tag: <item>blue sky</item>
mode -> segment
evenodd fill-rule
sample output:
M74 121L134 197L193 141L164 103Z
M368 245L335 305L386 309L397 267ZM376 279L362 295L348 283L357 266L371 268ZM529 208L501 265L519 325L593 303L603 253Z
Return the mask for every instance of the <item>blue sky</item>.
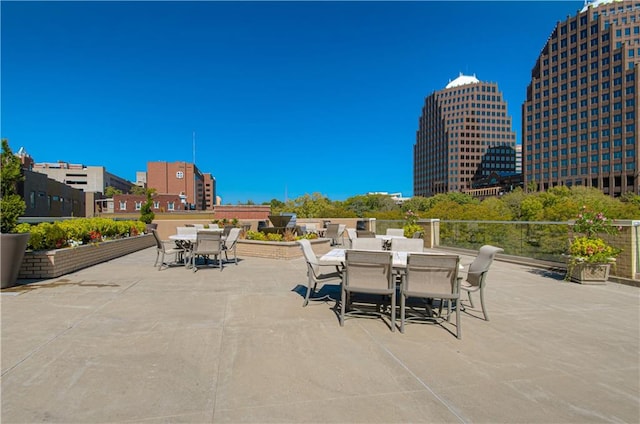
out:
M318 192L336 201L373 191L402 192L406 197L413 194L413 145L424 98L462 73L476 75L480 80L496 82L506 98L519 143L521 134L520 111L535 60L557 22L577 13L583 1L314 2L225 1L169 2L15 2L1 1L1 137L8 138L14 151L23 146L36 162L63 161L107 168L109 172L135 182L135 171L145 171L147 161L193 161L195 132L195 165L216 177L218 193L224 204L289 199Z

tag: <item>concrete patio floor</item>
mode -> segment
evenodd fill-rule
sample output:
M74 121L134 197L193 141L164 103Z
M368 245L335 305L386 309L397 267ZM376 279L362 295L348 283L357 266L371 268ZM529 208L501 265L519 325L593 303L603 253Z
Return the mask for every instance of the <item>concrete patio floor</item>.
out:
M393 332L378 319L348 319L341 329L332 302L312 302L306 309L301 307L306 270L303 258L287 261L243 257L238 265L229 264L223 269L200 269L197 273L178 267L157 271L152 267L156 250L152 248L54 279L3 290L1 300L1 420L2 424L43 422L88 423L322 422L533 423L640 423L640 289L611 282L603 286L586 286L562 281L562 275L532 267L496 261L489 275L487 300L490 322L479 319L481 311L468 309L462 316L463 339L459 340L439 324L408 324L405 334ZM463 255L463 263L473 259Z

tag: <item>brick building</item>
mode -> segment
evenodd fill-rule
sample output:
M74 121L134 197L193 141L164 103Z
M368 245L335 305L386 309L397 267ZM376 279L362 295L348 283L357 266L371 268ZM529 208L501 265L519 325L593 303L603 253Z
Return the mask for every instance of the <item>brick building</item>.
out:
M544 45L532 71L522 112L523 173L526 187L535 185L537 189L544 190L557 185L581 185L595 187L612 196L618 196L626 192L640 194L638 176L640 151L638 145L639 131L638 98L640 75L640 1L600 0L586 3L584 8L565 20L558 23Z
M177 194L181 198L182 209L213 210L215 205L216 193L216 184L215 179L210 173L202 173L193 163L183 162L171 162L173 163L158 161L160 162L148 162L146 179L147 187L155 189L158 194Z
M103 210L103 212L123 213L131 213L140 212L143 204L146 202L146 195L119 194L113 196L113 203L112 207L106 206L107 210ZM180 196L176 194L154 194L152 198L152 211L156 213L176 211L184 209Z
M495 83L481 82L474 76L460 75L442 90L437 91L426 97L420 118L414 148L414 195L427 197L440 193L455 191L461 192L472 188L473 180L494 172L515 172L516 163L515 154L515 134L512 129L512 120L507 111L507 104Z

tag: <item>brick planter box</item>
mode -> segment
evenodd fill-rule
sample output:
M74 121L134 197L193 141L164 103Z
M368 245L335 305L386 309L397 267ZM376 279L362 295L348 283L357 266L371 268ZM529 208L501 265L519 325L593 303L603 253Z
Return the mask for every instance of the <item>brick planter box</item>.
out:
M54 278L66 274L140 250L155 246L155 240L151 233L138 236L106 241L95 244L84 245L72 248L26 252L19 272L18 279L39 279Z
M276 242L248 240L238 240L237 249L237 254L239 257L243 256L269 258L272 259L285 259L285 260L297 258L303 256L302 250L297 242ZM315 253L319 255L328 252L331 248L330 243L330 239L322 238L310 240Z

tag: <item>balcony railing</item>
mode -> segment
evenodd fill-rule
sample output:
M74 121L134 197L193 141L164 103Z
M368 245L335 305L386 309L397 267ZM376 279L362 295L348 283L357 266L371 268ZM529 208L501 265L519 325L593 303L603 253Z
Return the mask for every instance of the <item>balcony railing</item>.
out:
M570 227L568 223L550 222L474 221L447 220L440 222L440 246L447 247L453 247L477 250L483 245L488 244L499 246L504 249L504 254L554 262L565 262L565 256L568 248L570 236Z
M431 236L436 246L476 250L486 244L502 247L505 255L556 263L560 266L566 265L566 254L572 234L570 222L529 221L476 221L454 220L428 220L431 231ZM622 250L611 274L624 278L638 280L640 267L640 221L632 220L620 220L616 222L623 230L615 236L602 236L611 244ZM376 231L381 234L385 233L387 228L401 228L405 222L398 220L376 220Z

